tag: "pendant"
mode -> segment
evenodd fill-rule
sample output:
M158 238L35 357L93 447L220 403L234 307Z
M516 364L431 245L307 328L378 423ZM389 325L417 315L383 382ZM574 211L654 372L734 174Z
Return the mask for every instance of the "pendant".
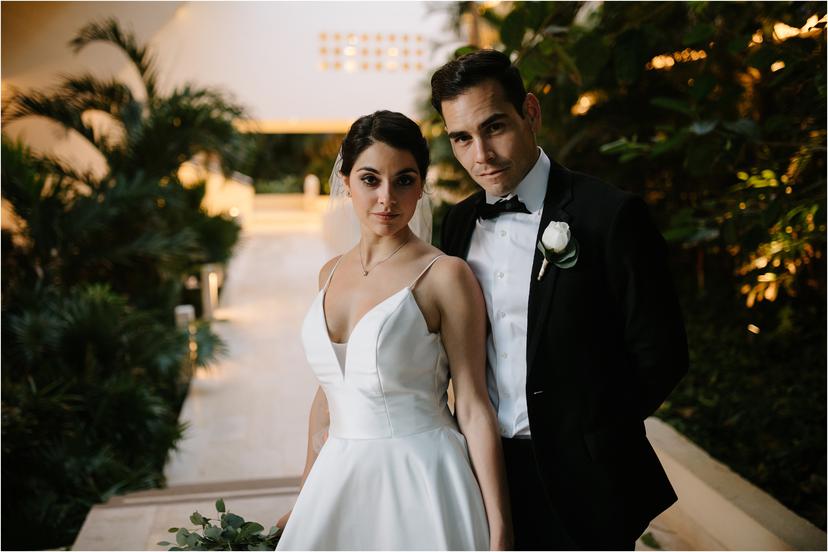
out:
M364 277L368 275L368 271L363 270L363 275Z

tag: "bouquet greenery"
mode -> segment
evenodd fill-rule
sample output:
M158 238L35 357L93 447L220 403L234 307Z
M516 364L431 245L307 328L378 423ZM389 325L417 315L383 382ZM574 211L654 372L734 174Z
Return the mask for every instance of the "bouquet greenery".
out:
M267 534L262 534L264 528L261 524L247 520L226 510L223 499L219 498L215 504L219 517L215 520L202 516L197 510L190 517L191 523L201 526L201 534L199 530L191 531L183 527L171 527L168 532L176 534L176 545L168 549L172 551L181 550L274 550L281 535L281 529L275 526L271 526ZM173 544L167 541L160 541L157 545L166 546ZM218 526L210 522L217 521Z

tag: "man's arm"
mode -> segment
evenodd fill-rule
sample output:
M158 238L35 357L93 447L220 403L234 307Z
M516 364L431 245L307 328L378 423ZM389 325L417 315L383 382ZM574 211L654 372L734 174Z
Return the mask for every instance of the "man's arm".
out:
M667 262L667 247L650 216L646 205L640 197L630 196L621 206L611 227L606 254L610 283L623 326L625 347L629 362L635 372L636 386L639 392L639 412L643 418L653 414L688 370L687 339L677 296Z

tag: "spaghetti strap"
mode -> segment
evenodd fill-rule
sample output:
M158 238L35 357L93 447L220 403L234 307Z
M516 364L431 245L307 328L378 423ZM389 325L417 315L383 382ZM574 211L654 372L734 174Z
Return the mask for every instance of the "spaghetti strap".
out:
M447 256L444 254L440 254L432 259L429 263L421 272L411 283L408 287L411 291L419 281L437 260L441 258Z
M326 290L330 283L332 279L333 275L344 255L340 255L330 272L328 276L325 284L322 289Z

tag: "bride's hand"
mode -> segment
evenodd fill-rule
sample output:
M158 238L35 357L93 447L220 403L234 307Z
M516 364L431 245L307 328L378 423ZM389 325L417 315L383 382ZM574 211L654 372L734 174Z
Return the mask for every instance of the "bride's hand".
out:
M292 512L292 509L286 513L276 522L276 526L281 529L283 530L285 527L287 523Z

